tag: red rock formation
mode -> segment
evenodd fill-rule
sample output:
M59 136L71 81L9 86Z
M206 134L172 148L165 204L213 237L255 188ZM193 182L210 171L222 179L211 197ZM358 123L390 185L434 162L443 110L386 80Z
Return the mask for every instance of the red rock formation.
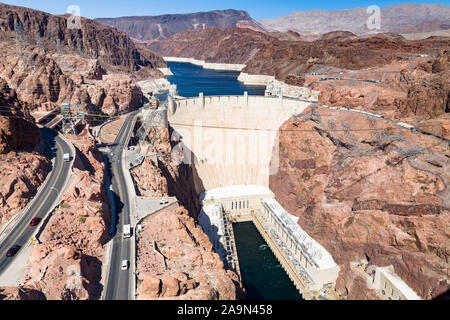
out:
M78 136L69 136L77 151L74 163L74 179L68 189L63 195L63 201L55 211L44 229L40 238L43 244L36 246L29 257L25 285L39 291L48 299L57 300L96 299L100 297L102 288L100 284L104 244L107 238L107 231L110 221L110 216L105 187L105 170L102 158L95 146L95 142L86 129Z
M100 293L97 285L99 280L98 267L98 262L96 258L85 255L70 246L52 246L47 244L43 244L33 248L28 260L28 270L25 279L25 286L39 293L48 300L78 300L97 299Z
M437 117L450 111L449 103L450 81L449 60L447 51L442 51L440 58L417 58L415 64L392 64L390 70L399 70L397 74L387 74L379 78L382 82L378 84L369 84L360 82L338 81L316 82L308 84L312 89L321 91L319 102L326 105L359 109L372 110L393 119L399 119L411 117L420 121ZM415 126L423 126L420 122L413 121ZM366 77L378 77L375 75L367 74ZM441 126L446 126L445 120ZM376 68L370 71L377 71Z
M428 54L433 51L434 40L410 41L406 42L402 41L391 41L387 39L376 37L365 39L359 39L342 41L328 40L320 40L312 42L293 41L274 41L263 46L247 64L247 66L243 71L250 74L259 74L274 75L277 79L282 80L289 74L316 72L325 66L329 66L342 69L358 70L367 68L386 65L398 60L408 60L411 52ZM448 46L448 42L442 41L441 48Z
M155 165L150 158L146 158L141 166L136 167L131 170L132 176L135 181L136 191L138 195L154 197L169 196L175 196L178 200L189 212L192 217L196 218L200 210L200 206L194 186L194 173L192 169L189 165L175 163L172 159L172 152L174 152L170 142L169 130L166 128L153 128L149 133L148 137L154 149L148 152L163 153L163 157L158 157L158 165Z
M43 142L41 134L35 123L29 120L30 116L26 106L18 101L15 91L10 88L4 80L0 77L0 192L0 227L6 223L14 216L22 210L35 195L38 188L44 180L48 172L49 161L43 156L34 151L38 151L42 149Z
M248 62L263 45L276 39L268 35L248 29L234 28L225 29L215 28L209 28L200 30L190 30L183 33L174 35L167 39L150 44L149 48L158 53L164 56L173 56L199 59L208 62L238 64L244 64Z
M225 271L223 264L218 255L213 250L212 245L200 226L196 225L183 207L176 209L167 209L156 215L146 218L143 222L143 230L140 234L138 245L138 299L157 299L210 300L233 300L243 298L243 287L236 273L232 271ZM152 241L156 242L156 251Z
M10 152L9 154L0 154L0 228L22 210L33 198L36 195L38 188L43 182L47 176L50 162L43 156L36 153L18 152Z
M329 251L341 268L336 288L351 299L373 298L373 293L364 284L364 278L350 270L350 263L362 259L367 259L369 264L380 266L393 265L397 274L423 298L431 299L449 290L448 274L449 264L449 210L448 173L450 166L448 152L439 141L423 135L412 133L408 130L393 128L390 123L347 112L308 109L297 119L288 120L280 130L280 171L270 178L270 187L277 199L290 213L300 217L299 224Z
M38 148L36 147L42 143L42 137L38 128L30 116L29 111L26 106L17 99L16 92L12 89L9 86L4 79L0 78L0 150L0 154L4 154L12 151L25 150L29 151Z
M135 45L125 33L81 17L81 29L68 29L68 16L56 16L30 9L0 4L0 14L5 19L0 22L0 41L2 45L0 51L0 73L17 92L19 99L34 107L40 107L44 104L57 107L64 102L87 105L87 109L97 113L106 110L108 114L115 115L125 109L142 105L142 94L133 79L147 75L151 77L164 77L156 68L167 66L163 59L145 48ZM113 98L115 104L102 105L103 101L95 98L102 95L103 90ZM117 74L121 77L126 75L129 79L114 86L113 79ZM106 74L111 74L110 80L102 80Z
M47 244L56 246L63 245L68 245L73 246L84 254L97 256L102 254L103 246L107 238L107 231L110 221L110 216L105 187L105 165L101 155L95 146L95 141L86 130L77 136L69 136L70 141L74 144L77 154L75 158L74 167L75 178L67 191L63 194L63 202L53 215L44 231L42 235L42 241Z
M74 53L78 53L89 58L99 59L103 63L113 66L123 67L128 71L135 71L143 67L165 67L163 60L146 49L137 47L125 33L118 30L101 24L89 19L81 18L80 23L81 29L68 28L68 16L58 16L35 10L22 7L0 4L0 14L3 19L0 28L4 37L9 36L32 45L38 44L47 50L51 50L64 52L66 50Z

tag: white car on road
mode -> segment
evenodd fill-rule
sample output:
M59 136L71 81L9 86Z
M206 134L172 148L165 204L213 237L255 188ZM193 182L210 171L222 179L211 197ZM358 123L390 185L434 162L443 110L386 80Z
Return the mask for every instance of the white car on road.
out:
M160 205L164 205L169 203L169 201L165 199L163 199L160 201Z
M128 270L129 265L129 261L127 260L123 260L122 263L122 270Z

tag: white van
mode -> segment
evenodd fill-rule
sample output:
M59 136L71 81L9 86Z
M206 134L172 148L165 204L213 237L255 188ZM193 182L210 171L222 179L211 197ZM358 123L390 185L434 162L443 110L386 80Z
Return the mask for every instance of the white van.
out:
M122 263L122 270L128 270L129 265L129 261L127 260L123 260Z
M70 162L70 154L69 153L65 153L63 156L64 161L66 162Z
M131 225L127 224L129 225L124 225L123 228L123 237L124 239L132 237L131 236Z

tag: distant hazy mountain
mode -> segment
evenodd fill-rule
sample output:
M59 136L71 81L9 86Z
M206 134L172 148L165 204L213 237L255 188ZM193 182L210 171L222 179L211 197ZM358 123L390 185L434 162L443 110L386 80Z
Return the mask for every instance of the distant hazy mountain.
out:
M274 19L260 21L262 25L271 30L284 32L289 30L293 30L301 32L315 32L324 33L337 30L343 30L352 32L356 34L362 34L369 31L366 24L370 14L367 14L367 8L357 8L353 9L332 11L319 10L307 11L299 11ZM431 22L441 21L444 22L450 20L450 6L434 4L400 4L381 9L381 32L395 32ZM448 25L445 23L434 23L437 25Z
M237 27L244 27L260 31L264 29L259 23L252 19L246 11L241 11L230 9L229 10L192 13L188 14L172 14L157 16L140 16L113 18L97 18L96 21L106 25L115 27L125 32L133 38L144 41L164 39L178 33L181 33L187 30L202 29L210 27L228 28Z

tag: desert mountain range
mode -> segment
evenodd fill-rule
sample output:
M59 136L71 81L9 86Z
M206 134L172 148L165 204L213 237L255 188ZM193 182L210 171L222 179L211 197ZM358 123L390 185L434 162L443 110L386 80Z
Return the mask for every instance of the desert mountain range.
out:
M141 16L113 18L98 18L94 20L106 25L115 27L125 32L131 37L143 41L164 39L174 34L180 33L187 30L204 29L209 27L230 28L239 26L246 27L264 32L264 28L257 22L245 11L229 9L230 10L218 10L207 12L202 12L186 14L170 14L158 16Z
M343 30L352 32L356 34L363 34L370 31L367 27L366 22L372 13L367 13L367 8L356 8L352 9L329 11L324 10L302 11L298 11L278 18L260 21L266 28L276 31L286 31L291 30L301 32L305 32L324 33L337 30ZM445 29L449 29L450 13L450 6L434 4L417 4L407 3L381 8L381 29L376 31L385 32L400 32L404 33L422 31L431 31ZM429 27L434 23L434 30L429 30ZM425 24L421 30L417 26Z

